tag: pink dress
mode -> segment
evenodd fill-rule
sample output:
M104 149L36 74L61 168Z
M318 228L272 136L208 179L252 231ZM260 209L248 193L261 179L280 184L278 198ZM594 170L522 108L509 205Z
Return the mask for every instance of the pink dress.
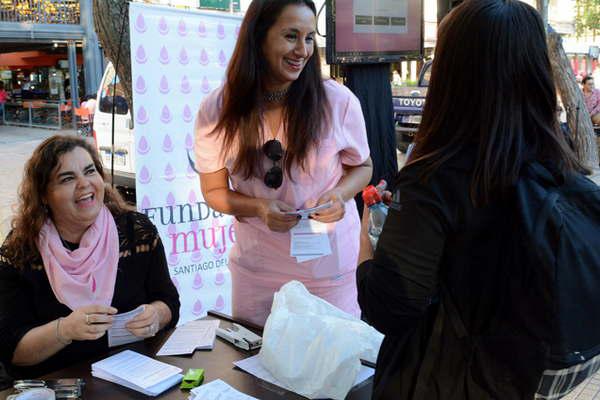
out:
M326 300L341 309L354 315L359 316L355 276L359 246L360 219L353 199L346 203L346 213L342 220L326 225L333 254L299 264L290 255L290 232L280 233L271 231L259 218L247 218L235 224L236 242L230 251L229 266L232 277L233 303L233 316L263 325L270 311L273 295L282 285L292 280L301 281L310 292ZM209 135L216 124L220 110L219 98L220 90L214 91L203 102L196 118L195 135L195 147L196 167L202 173L214 172L223 168L228 169L233 190L255 198L278 199L298 209L312 207L323 193L335 187L343 174L343 165L356 166L365 162L370 155L364 119L359 101L348 89L332 80L326 80L324 84L331 109L331 126L323 130L321 144L308 155L306 172L298 168L292 171L293 182L286 174L281 187L275 190L265 186L262 176L247 179L232 172L234 150L221 159L222 141L218 135ZM264 156L263 166L265 171L272 167L272 162ZM283 131L279 130L276 137L285 146ZM272 137L265 126L265 142Z

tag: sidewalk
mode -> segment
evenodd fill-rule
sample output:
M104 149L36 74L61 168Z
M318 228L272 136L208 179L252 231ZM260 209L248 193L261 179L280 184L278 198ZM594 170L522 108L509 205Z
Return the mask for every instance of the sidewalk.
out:
M10 220L17 201L17 192L21 179L24 165L37 145L50 136L57 134L75 134L75 130L65 130L59 131L44 129L16 127L0 125L0 160L2 160L2 167L0 170L0 243L2 243L6 235L10 229Z

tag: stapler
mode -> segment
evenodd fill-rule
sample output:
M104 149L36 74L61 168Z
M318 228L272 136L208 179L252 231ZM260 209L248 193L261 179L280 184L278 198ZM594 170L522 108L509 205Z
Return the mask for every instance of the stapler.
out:
M231 328L217 328L216 333L219 337L231 343L240 348L248 351L260 348L262 344L262 337L257 335L244 327L236 323L232 323Z

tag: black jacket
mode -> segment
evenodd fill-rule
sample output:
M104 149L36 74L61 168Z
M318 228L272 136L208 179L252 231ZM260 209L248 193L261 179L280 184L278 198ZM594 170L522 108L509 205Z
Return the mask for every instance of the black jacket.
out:
M474 161L473 153L465 152L442 165L424 184L420 179L423 164L413 164L400 171L391 207L373 259L361 264L357 271L358 299L365 319L386 336L379 354L375 376L374 399L479 399L500 398L505 399L534 398L536 380L539 376L541 355L539 347L508 335L494 335L494 320L502 320L509 267L519 263L520 254L514 250L514 234L510 209L501 198L485 207L475 207L470 200L470 186ZM472 352L473 342L460 338L450 321L443 317L437 337L431 340L433 327L439 310L442 284L446 295L452 298L456 310L471 336L482 339L480 344L488 350L484 359ZM424 357L433 347L439 350L432 358L433 362L428 371L422 369ZM423 392L415 396L416 384L422 385Z

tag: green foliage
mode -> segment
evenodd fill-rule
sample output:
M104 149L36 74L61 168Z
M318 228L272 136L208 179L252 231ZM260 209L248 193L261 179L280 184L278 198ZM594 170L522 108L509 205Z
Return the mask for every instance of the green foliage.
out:
M595 39L596 35L600 34L600 0L576 0L576 5L577 13L575 21L576 37L580 37L584 35L590 35Z

